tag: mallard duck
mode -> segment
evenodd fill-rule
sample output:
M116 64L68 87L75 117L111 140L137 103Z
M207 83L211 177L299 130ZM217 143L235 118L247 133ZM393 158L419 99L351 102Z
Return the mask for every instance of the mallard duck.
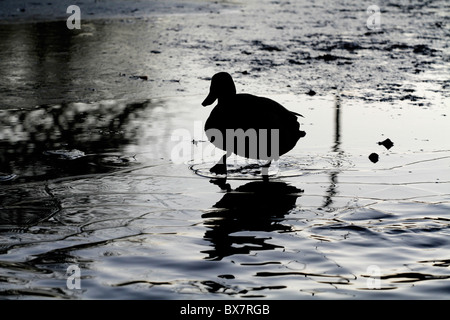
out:
M227 174L226 159L233 153L247 158L263 160L268 160L267 164L262 167L268 168L273 160L293 149L300 138L305 136L305 132L300 130L300 125L296 118L303 115L290 111L277 102L270 99L245 93L237 94L235 85L231 75L225 72L221 72L214 75L211 80L210 92L202 104L204 107L213 104L218 98L218 103L211 112L204 127L208 140L218 148L227 152L219 162L211 168L210 172L217 174Z

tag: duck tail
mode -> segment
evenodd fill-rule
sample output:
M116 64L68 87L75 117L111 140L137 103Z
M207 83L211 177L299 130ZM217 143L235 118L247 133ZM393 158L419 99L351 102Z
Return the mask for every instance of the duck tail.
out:
M303 117L304 119L304 116L298 113L290 111L291 113L297 116Z

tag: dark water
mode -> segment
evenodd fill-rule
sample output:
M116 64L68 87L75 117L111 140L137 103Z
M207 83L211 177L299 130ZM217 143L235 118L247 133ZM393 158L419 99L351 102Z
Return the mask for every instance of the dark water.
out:
M381 6L381 29L371 31L366 25L368 3L348 1L342 3L271 1L241 4L195 4L188 12L156 13L136 18L82 20L82 30L67 30L65 21L0 24L0 264L0 294L7 299L218 299L241 298L298 299L448 299L450 295L450 202L449 89L449 10L444 1L387 2ZM200 105L208 90L211 75L224 69L234 76L238 90L268 96L306 117L300 121L308 136L271 168L271 183L262 183L259 164L238 159L231 162L228 183L233 192L225 192L207 171L219 156L201 136L201 127L211 110ZM69 289L67 269L75 264L81 272L80 289ZM389 137L395 144L389 149L377 143ZM380 160L373 164L367 157L375 151Z

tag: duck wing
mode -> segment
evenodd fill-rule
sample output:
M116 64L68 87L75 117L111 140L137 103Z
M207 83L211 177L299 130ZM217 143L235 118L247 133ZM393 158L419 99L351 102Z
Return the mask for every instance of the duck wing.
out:
M301 137L302 137L306 134L300 130L300 124L297 119L297 117L302 115L289 110L277 102L268 98L249 95L243 95L240 100L244 104L240 106L240 110L244 110L242 120L247 124L242 126L245 130L246 128L261 129L279 129L279 155L285 154L293 148Z
M241 128L265 129L276 128L280 129L295 123L297 123L296 127L298 128L297 116L301 116L300 114L290 111L277 102L268 98L256 96L248 94L237 94L234 105L235 107L235 116L239 118L234 121L239 122Z
M279 153L280 156L293 148L301 136L300 125L296 117L300 115L290 111L275 101L268 98L255 96L248 94L237 94L231 99L223 101L219 101L218 105L213 109L205 124L205 129L209 140L217 147L223 150L226 145L226 133L227 129L241 129L247 132L248 129L256 130L257 134L263 129L278 129ZM222 138L218 140L214 136L217 134L217 130L222 133ZM267 142L270 144L272 140L270 138ZM210 129L216 129L212 131L207 131ZM236 154L236 149L232 151ZM244 156L249 157L246 153Z

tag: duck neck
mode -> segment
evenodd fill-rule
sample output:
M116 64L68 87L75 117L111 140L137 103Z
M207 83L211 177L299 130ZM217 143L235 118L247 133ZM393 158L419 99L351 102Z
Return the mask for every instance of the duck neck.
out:
M226 104L233 100L234 100L234 99L236 95L237 94L228 94L230 95L226 95L218 97L218 103L221 104Z

